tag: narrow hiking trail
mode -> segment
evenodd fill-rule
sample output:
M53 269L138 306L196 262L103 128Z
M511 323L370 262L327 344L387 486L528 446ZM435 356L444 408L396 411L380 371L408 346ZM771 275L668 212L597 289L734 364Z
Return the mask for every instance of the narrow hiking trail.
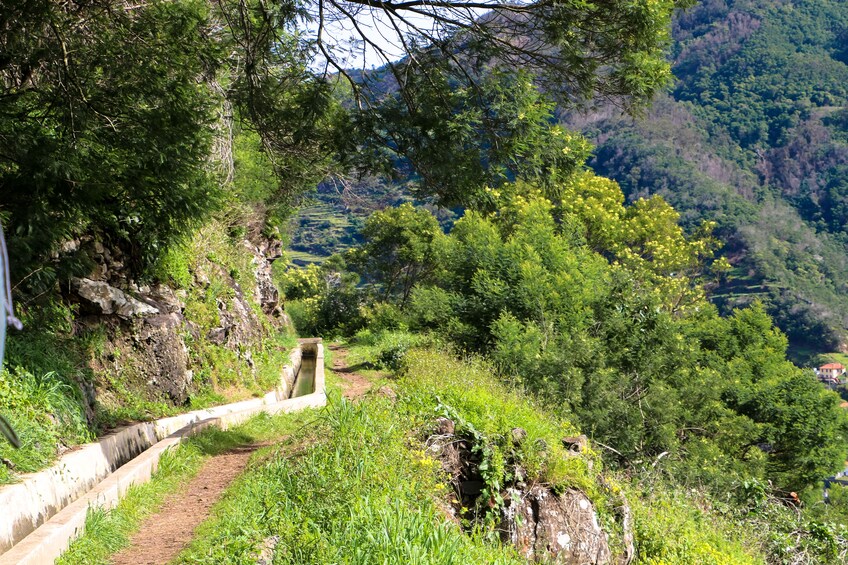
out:
M159 510L147 518L131 538L130 545L113 556L111 561L112 565L164 565L173 560L193 539L196 528L210 516L213 506L218 502L229 485L245 471L253 452L275 442L264 442L241 446L210 458L193 479L179 491L168 496ZM373 384L348 364L348 350L339 344L328 344L328 349L333 352L333 366L330 370L342 380L343 396L353 401L365 394Z
M343 396L348 399L352 400L361 397L371 388L372 384L368 379L356 372L357 366L349 366L348 359L349 350L338 344L334 343L327 346L333 354L331 371L343 381Z
M158 565L168 563L192 540L196 527L208 517L212 507L220 498L225 490L244 470L252 454L265 444L253 444L235 448L227 452L211 457L202 467L195 477L181 490L168 496L159 511L148 517L142 524L140 529L131 539L131 543L112 558L113 565Z

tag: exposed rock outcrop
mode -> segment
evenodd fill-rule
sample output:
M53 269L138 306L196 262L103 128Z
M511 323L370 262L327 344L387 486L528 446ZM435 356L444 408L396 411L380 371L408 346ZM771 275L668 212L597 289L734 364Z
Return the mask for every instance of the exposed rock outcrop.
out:
M606 564L611 562L612 558L606 535L600 525L593 505L586 495L579 490L569 489L558 495L545 486L535 485L526 489L510 488L502 511L500 529L502 540L513 544L524 557L530 560L561 564Z
M607 534L601 527L595 507L586 494L576 489L570 488L561 493L554 492L549 486L530 482L525 471L517 461L510 461L512 481L499 493L504 502L500 506L493 498L481 499L481 495L487 488L480 468L483 449L474 443L480 438L462 432L450 418L441 417L434 421L427 442L428 452L440 461L442 468L450 478L456 497L455 504L447 510L453 520L458 521L460 508L476 509L478 519L493 508L498 514L498 530L504 542L514 545L525 558L531 561L569 565L609 564L628 565L634 557L632 522L627 502L619 494L615 513L623 534L621 540L625 546L614 555L610 547ZM588 448L588 440L585 436L566 437L561 441L567 450L566 457L581 457ZM523 428L512 428L507 440L517 447L526 441L528 434ZM603 479L599 477L602 486L610 490ZM539 449L547 449L547 445L540 445Z
M124 253L89 237L71 241L61 248L60 253L80 253L92 261L93 266L86 277L73 279L67 288L69 301L79 305L78 325L89 329L98 328L104 336L103 354L92 357L92 368L98 377L96 383L80 383L92 389L87 395L93 407L95 400L108 403L115 396L111 390L113 379L126 390L153 400L163 400L180 406L189 399L193 384L192 355L186 343L196 344L205 340L233 351L248 371L255 371L254 356L267 331L266 315L277 324L285 323L280 296L272 278L271 263L282 255L282 242L254 233L253 241L244 241L236 247L241 260L251 259L254 288L243 289L235 279L231 267L220 264L211 258L201 257L191 272L196 288L190 292L204 296L214 279L216 301L211 320L206 309L202 323L186 318L187 291L174 289L165 284L145 285L132 279Z
M255 300L261 307L264 313L270 316L280 316L282 312L281 301L279 292L273 281L272 272L272 263L283 255L282 242L276 239L263 238L257 245L245 240L245 244L254 256L253 261L255 269L254 274L256 282L255 293Z
M232 291L228 299L217 299L217 306L219 323L218 327L212 329L206 337L211 341L219 345L225 345L237 351L240 346L254 342L262 336L264 330L261 322L248 301L240 285L222 269L220 269L219 277L227 282Z
M155 390L164 392L173 403L179 405L183 404L188 400L189 390L194 374L189 368L187 349L181 335L182 316L176 313L169 313L147 317L136 323L131 334L135 350L148 377L145 383Z
M70 282L83 307L83 313L99 315L116 315L126 320L138 317L151 316L159 314L159 310L155 307L139 300L112 286L105 282L92 280L87 278L75 278Z

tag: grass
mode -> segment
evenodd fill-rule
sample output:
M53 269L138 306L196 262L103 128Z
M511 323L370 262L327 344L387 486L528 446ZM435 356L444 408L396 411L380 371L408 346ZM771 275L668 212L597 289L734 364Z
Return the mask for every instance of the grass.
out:
M558 439L575 431L567 422L538 411L535 406L497 384L485 366L476 362L462 363L441 352L415 350L409 353L405 376L392 384L400 394L396 403L380 395L369 395L353 405L332 393L330 404L316 424L290 437L279 453L248 473L232 486L210 520L200 528L196 541L178 558L179 563L215 562L224 564L253 563L266 539L277 539L274 563L350 563L445 564L458 563L525 563L512 548L501 546L493 522L455 523L445 514L453 494L439 463L423 450L423 440L435 418L447 411L464 431L473 430L488 456L492 470L487 479L493 486L506 480L505 458L517 456L503 440L515 426L525 427L529 438L519 456L528 471L528 480L542 480L564 486L580 486L600 492L592 479L598 468L590 473L588 461L599 462L590 452L584 458L566 458ZM379 339L364 346L354 346L348 361L373 363L379 355ZM395 335L385 341L395 343Z
M334 395L330 405L315 425L292 436L276 455L244 475L228 492L212 519L200 527L196 541L177 559L177 563L255 564L259 549L270 536L278 536L274 564L336 563L363 564L379 563L416 564L523 563L512 550L484 540L482 534L466 536L457 525L446 520L437 501L446 491L437 462L410 448L411 420L383 397L374 397L354 405Z
M7 337L7 353L4 366L0 368L0 410L16 431L22 443L21 449L15 449L0 437L0 456L15 468L0 464L0 484L16 481L16 473L36 471L50 464L56 458L58 446L71 446L90 440L95 432L89 426L86 410L86 403L78 383L90 383L93 379L92 373L85 365L86 350L99 347L103 337L97 332L80 332L71 339L73 310L56 300L47 300L37 308L20 308L18 312L26 326L23 332L11 332Z
M225 220L212 220L190 239L164 252L154 275L181 290L186 324L183 329L193 376L187 403L177 406L164 392L149 384L152 367L139 352L141 346L124 328L103 323L89 330L76 323L77 309L64 303L58 296L46 297L35 305L18 308L26 329L9 335L6 360L0 372L0 410L18 433L24 445L17 450L0 440L0 456L10 464L0 464L0 484L16 481L17 473L37 471L51 464L63 449L91 440L104 431L129 422L143 421L262 395L276 385L282 365L288 363L288 353L297 340L272 324L253 298L254 273L253 256L230 231ZM205 336L219 324L219 303L229 304L234 297L236 282L240 287L254 317L254 325L237 347L211 344Z
M756 553L755 545L746 537L749 533L735 524L703 509L709 505L706 500L697 500L697 494L680 492L669 485L655 484L653 488L643 491L632 489L627 492L634 514L635 534L640 562L649 565L762 565L766 561Z
M206 430L184 442L177 449L166 452L160 461L159 467L150 482L131 487L122 501L112 510L95 509L89 511L83 536L74 541L57 563L64 565L89 564L95 565L108 562L110 556L128 545L133 533L137 531L142 522L160 508L168 495L175 492L190 481L210 458L238 446L277 438L295 430L315 414L310 412L303 412L270 417L263 414L253 418L244 424L227 431L214 428ZM262 457L264 452L260 449L254 457Z
M54 372L36 375L19 368L12 372L0 370L0 404L3 408L3 414L16 432L21 442L20 448L16 449L0 438L0 457L12 463L16 472L33 472L45 467L56 458L56 445L70 446L90 440L93 436L88 426L81 396L78 389ZM0 484L12 482L17 476L5 465L0 465Z

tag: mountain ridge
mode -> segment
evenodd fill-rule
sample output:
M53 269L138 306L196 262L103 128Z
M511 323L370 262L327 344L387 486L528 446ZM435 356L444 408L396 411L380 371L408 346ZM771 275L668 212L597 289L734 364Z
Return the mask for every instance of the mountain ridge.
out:
M810 362L816 354L848 349L848 95L848 5L835 1L709 0L677 14L673 22L670 52L675 81L668 92L658 95L642 117L625 116L613 105L600 105L582 113L558 112L561 124L586 136L596 146L589 167L619 182L629 202L659 193L680 212L683 226L691 231L704 219L717 222L716 233L725 244L721 252L734 267L713 291L713 301L725 312L759 299L789 338L796 363ZM321 194L318 201L335 207L333 214L348 214L329 194ZM402 189L394 199L403 200Z

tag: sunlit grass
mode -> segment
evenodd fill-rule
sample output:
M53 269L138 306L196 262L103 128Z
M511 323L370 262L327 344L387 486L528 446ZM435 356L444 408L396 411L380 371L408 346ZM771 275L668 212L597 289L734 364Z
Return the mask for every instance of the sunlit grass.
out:
M210 458L239 446L275 439L296 430L311 418L316 417L312 411L270 417L262 413L244 424L226 431L211 427L183 443L177 449L166 452L160 460L159 467L150 482L131 487L117 507L107 511L100 509L90 510L86 521L85 534L74 542L58 562L63 565L82 564L98 565L108 562L109 556L129 545L131 538L145 519L156 512L162 505L168 495L176 492L190 481ZM253 456L261 458L270 448L265 448Z
M455 523L448 522L435 501L445 490L435 460L412 456L409 433L411 420L383 397L372 397L366 402L352 404L335 396L318 422L287 440L275 455L240 479L216 509L214 518L200 527L196 541L178 558L177 563L253 564L265 539L278 535L274 563L297 564L349 563L362 565L375 563L416 564L523 563L512 550L476 536L465 535Z

